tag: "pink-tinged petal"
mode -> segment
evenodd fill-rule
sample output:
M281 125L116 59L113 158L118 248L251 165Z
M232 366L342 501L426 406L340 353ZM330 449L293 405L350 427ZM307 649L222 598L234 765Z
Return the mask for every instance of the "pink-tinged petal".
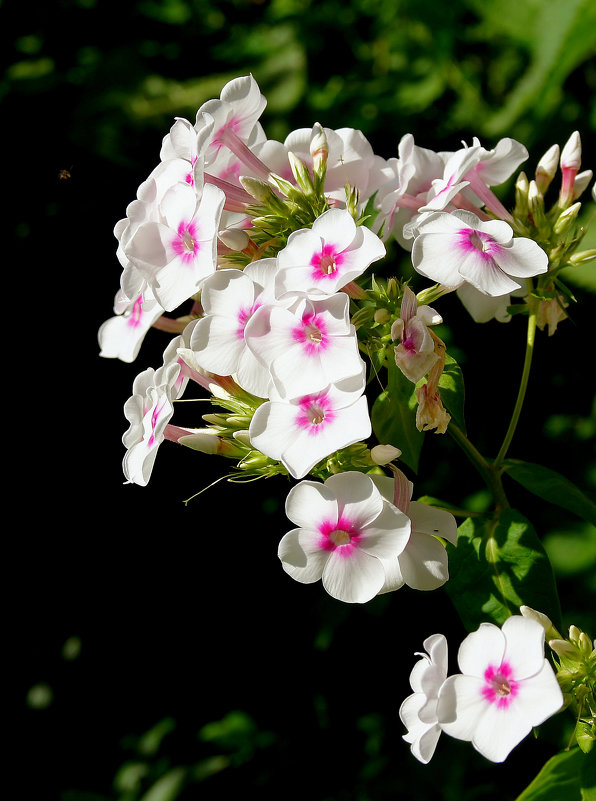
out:
M312 229L302 229L291 233L284 248L280 250L277 257L280 270L281 268L302 267L308 267L312 258L315 253L319 252L322 247L321 237L314 233Z
M370 524L365 529L360 546L363 551L383 560L389 560L401 556L409 541L411 526L409 518L402 512L391 504L385 501L382 513Z
M339 520L339 514L337 502L335 495L326 484L307 480L302 481L291 489L286 499L285 510L286 514L291 521L302 528L315 530L323 520Z
M502 627L506 640L504 659L511 667L516 680L521 680L535 675L542 669L544 662L544 650L545 632L543 626L535 620L518 615L507 618Z
M443 585L448 579L448 558L444 547L434 537L424 534L413 532L405 549L399 556L400 568L406 584L414 589L421 590L433 590Z
M415 502L410 502L409 514L412 520L413 529L417 532L440 537L456 545L458 536L457 523L453 515L449 512L443 509L436 508L423 503Z
M206 282L202 290L201 301L205 313L209 315L218 315L226 317L235 317L241 308L249 308L254 304L255 288L253 281L240 270L232 269L226 269L216 271Z
M321 579L325 565L329 557L329 552L323 550L312 545L312 539L304 538L300 540L305 531L301 529L295 529L285 534L280 543L278 549L278 556L282 563L283 569L293 578L302 583L313 583Z
M357 549L351 549L347 555L342 549L338 548L331 552L323 570L322 580L325 590L334 598L349 603L365 603L373 598L380 590L384 582L385 573L382 565L379 560Z
M508 275L521 278L528 278L544 273L548 270L548 257L545 251L533 240L526 238L519 237L514 239L512 245L508 248L504 248L498 259L499 265Z
M441 232L432 234L423 233L416 237L412 249L412 263L417 272L430 279L449 287L459 286L464 280L460 273L460 268L462 261L462 255L457 246L457 239L455 235L450 233Z
M194 329L191 340L191 347L198 363L202 368L218 375L230 375L236 372L241 355L245 347L243 337L238 336L238 324L232 319L219 316L208 316L200 319Z
M483 679L487 665L501 665L505 651L506 639L500 628L490 623L481 623L479 628L466 637L459 648L458 657L458 663L462 673Z
M489 296L496 297L513 292L520 288L520 284L509 277L498 265L494 260L481 257L474 257L470 255L462 263L460 267L460 275L472 285Z
M356 234L357 227L353 218L350 213L345 210L335 209L330 209L322 214L313 224L312 229L326 244L333 244L338 251L342 251L349 247L353 241Z
M355 471L350 471L331 476L326 480L326 485L334 494L337 499L339 515L349 518L358 528L362 529L373 521L382 513L384 506L383 499L369 476Z

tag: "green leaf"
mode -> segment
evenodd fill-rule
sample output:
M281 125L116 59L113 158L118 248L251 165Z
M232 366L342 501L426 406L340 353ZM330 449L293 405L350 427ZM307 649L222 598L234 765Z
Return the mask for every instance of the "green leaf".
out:
M555 471L540 465L519 460L508 460L505 465L506 472L512 478L528 490L542 499L568 510L590 523L596 525L596 504L587 497L578 487Z
M371 412L371 420L374 433L380 444L390 444L402 451L400 459L415 472L418 468L419 458L425 434L416 428L416 413L417 403L414 384L406 378L394 363L390 362L388 369L388 382L387 389L379 395L373 404Z
M464 414L464 404L465 394L463 376L461 369L455 359L447 353L445 366L439 382L439 392L444 406L451 415L453 420L465 435L466 433Z
M587 762L590 758L583 754L577 747L568 751L564 751L549 759L529 786L517 797L516 801L587 801L595 796L590 794L594 789L587 786L584 781L587 777Z
M520 605L527 605L548 615L556 627L560 629L561 611L552 568L542 544L530 522L515 510L509 509L502 513L498 521L485 518L468 518L459 528L457 547L448 546L450 578L445 588L467 630L475 630L481 622L488 621L501 625L509 615L518 614Z

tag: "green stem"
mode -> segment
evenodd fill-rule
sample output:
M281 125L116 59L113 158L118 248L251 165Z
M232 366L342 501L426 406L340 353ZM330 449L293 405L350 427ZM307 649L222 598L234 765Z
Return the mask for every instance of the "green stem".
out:
M504 439L496 458L492 464L492 468L496 471L500 470L509 448L516 430L519 420L524 402L527 389L534 348L535 340L538 299L530 295L525 356L520 385L513 413Z
M499 471L494 469L494 465L487 461L457 425L451 420L448 426L447 431L466 454L469 459L476 468L483 478L488 487L491 491L498 511L509 508L509 503L503 488Z

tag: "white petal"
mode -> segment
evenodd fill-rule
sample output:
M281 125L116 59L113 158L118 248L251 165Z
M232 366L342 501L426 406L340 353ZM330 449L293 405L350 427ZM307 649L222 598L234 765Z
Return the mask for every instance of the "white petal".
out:
M329 553L321 549L304 548L300 540L301 529L295 529L285 534L280 543L278 549L278 556L285 571L293 578L302 583L313 583L320 580Z
M350 556L344 556L340 548L330 553L329 558L324 567L322 579L324 588L334 598L350 603L364 603L372 599L380 590L384 582L385 575L383 567L379 560L357 549L353 549Z
M484 622L480 624L479 628L467 636L461 644L458 653L458 663L462 673L477 677L482 678L486 669L490 665L497 666L501 664L505 650L506 640L500 628L493 624Z
M519 615L509 617L504 623L502 629L506 639L506 646L503 660L509 664L513 670L513 677L516 681L533 676L542 669L544 661L544 650L545 630L538 621Z
M414 589L423 590L431 590L442 586L448 579L448 558L444 547L435 537L425 534L413 532L404 551L399 556L400 568L406 584Z
M325 483L311 481L302 481L290 490L286 499L285 511L289 519L297 525L303 528L315 528L323 521L330 520L337 520L339 515L337 501L334 494Z

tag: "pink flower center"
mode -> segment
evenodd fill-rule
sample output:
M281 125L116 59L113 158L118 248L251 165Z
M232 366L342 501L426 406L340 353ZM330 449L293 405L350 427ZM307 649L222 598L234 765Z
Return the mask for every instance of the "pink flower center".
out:
M239 325L236 331L236 336L240 339L244 339L245 335L245 327L251 317L262 304L259 302L255 302L252 306L241 308L238 313L238 321Z
M312 275L314 280L320 280L334 277L338 269L342 264L345 257L343 252L339 252L334 244L324 244L320 252L313 254L310 264L314 268Z
M323 550L331 552L337 551L340 556L345 557L352 555L362 538L362 534L353 521L343 515L336 519L324 520L319 526L319 531L321 535L319 542L319 547Z
M316 435L334 419L334 413L327 395L325 393L314 395L307 395L300 399L299 406L299 410L296 419L297 426L312 435Z
M328 346L329 340L324 319L319 315L305 314L302 319L300 324L293 329L292 334L294 341L303 344L303 348L306 354L310 356L315 355Z
M489 261L502 252L502 247L489 234L469 228L465 228L458 231L458 246L468 254L471 252L479 256L485 261Z
M182 260L185 264L194 260L199 250L198 231L196 223L192 222L187 223L181 222L178 227L176 236L172 243L173 250Z
M486 669L484 675L485 683L482 689L482 693L485 699L491 703L496 704L498 709L506 709L510 704L519 691L519 682L514 679L512 667L506 662L504 662L498 667L491 665Z

